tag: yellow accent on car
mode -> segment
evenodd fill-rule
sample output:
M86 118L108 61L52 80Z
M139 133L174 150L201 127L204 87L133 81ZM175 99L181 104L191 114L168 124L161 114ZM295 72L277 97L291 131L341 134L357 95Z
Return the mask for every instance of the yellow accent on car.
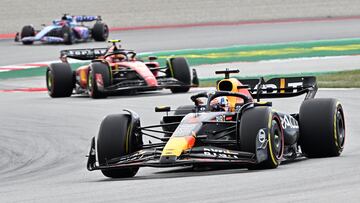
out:
M108 40L109 43L118 43L122 41L118 39L113 39L115 40Z
M186 138L184 137L171 137L167 143L166 144L162 152L161 156L180 156L183 151L187 149L188 149L188 142Z
M127 131L126 135L125 148L125 152L128 153L129 153L129 143L130 139L131 125L129 125Z
M87 82L87 77L86 70L84 69L79 69L80 71L79 70L80 76L80 83L82 84L86 84Z
M340 104L338 101L336 104L336 109L334 115L334 119L333 117L334 121L334 126L333 124L334 130L334 138L335 144L337 148L340 148L338 144L337 137L337 123L336 121L337 109Z
M269 149L269 153L273 163L274 163L275 166L279 164L278 163L275 157L274 156L272 148L271 137L271 130L272 118L272 114L270 111L269 115L268 130L268 137Z
M167 63L168 63L171 76L172 77L176 77L174 75L173 68L171 62L171 58L167 58Z
M229 91L234 92L238 92L238 88L239 82L237 79L233 78L228 78L230 79L222 79L217 85L217 90L220 90L220 86L219 88L220 83L227 81L231 83L232 85L232 89ZM228 96L227 97L227 98L229 102L229 107L231 111L234 111L235 110L235 106L237 102L238 104L238 100L239 98L238 97Z
M285 87L285 79L283 78L281 79L280 80L280 89L284 89ZM280 93L285 93L285 90L280 90Z

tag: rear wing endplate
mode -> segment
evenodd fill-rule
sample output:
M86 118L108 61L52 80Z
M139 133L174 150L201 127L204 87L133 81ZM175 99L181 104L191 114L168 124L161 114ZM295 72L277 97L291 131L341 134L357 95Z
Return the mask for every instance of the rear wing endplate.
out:
M74 16L77 22L88 22L95 21L99 21L103 20L101 18L101 16L97 16L85 15L77 15L79 16Z

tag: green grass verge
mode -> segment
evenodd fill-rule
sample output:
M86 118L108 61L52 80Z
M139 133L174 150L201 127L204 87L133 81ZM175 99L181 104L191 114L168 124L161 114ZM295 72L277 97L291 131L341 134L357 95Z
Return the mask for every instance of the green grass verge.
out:
M356 55L360 54L360 38L351 38L349 39L323 40L313 41L281 43L253 45L240 45L218 48L196 49L190 49L170 51L164 51L148 53L139 53L138 56L145 59L148 55L154 55L158 57L161 65L165 65L166 60L165 59L173 56L186 58L191 66L206 64L226 63L244 61L255 61L279 59L297 58L306 57L340 56L343 55ZM3 72L0 73L0 79L23 77L41 76L45 74L46 67L42 67L38 68L35 68L23 70ZM85 63L78 63L71 65L74 68Z
M262 75L247 77L239 77L239 79L255 78L259 77L263 77L267 79L276 77L280 77L303 76L316 76L318 85L321 88L360 88L360 69L358 70L343 71L327 72L318 72L302 74L294 73L296 74L272 75ZM206 78L200 79L200 87L215 87L216 81L222 79L221 77L216 77L218 78Z
M285 59L291 58L316 57L350 55L355 55L360 54L360 38L351 38L347 39L324 40L312 41L281 43L252 45L237 45L228 47L201 49L190 49L171 51L164 51L139 54L140 56L145 57L151 55L155 55L160 59L165 59L172 56L179 56L187 58L187 59L191 65L211 64L220 63L225 63L243 61L258 61L262 60ZM161 62L163 66L163 60Z
M360 88L360 68L359 70L343 71L331 73L324 74L317 77L319 87L328 88Z

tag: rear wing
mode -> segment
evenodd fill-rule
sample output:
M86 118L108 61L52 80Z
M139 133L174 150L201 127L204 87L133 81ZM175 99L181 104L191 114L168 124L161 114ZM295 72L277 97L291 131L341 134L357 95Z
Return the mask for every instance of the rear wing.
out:
M107 52L108 48L90 48L88 49L76 49L64 50L60 51L60 58L62 59L67 57L70 58L81 60L92 60L96 59L101 56L104 56Z
M81 15L77 16L74 16L75 20L78 22L86 22L97 21L101 21L101 19L102 21L101 16L97 16L85 15Z
M298 96L304 94L306 94L305 100L310 98L314 98L318 88L316 81L316 77L312 76L306 76L302 77L285 77L273 78L265 81L263 77L259 79L237 79L244 85L237 88L247 88L252 96L258 100L262 98L280 98Z

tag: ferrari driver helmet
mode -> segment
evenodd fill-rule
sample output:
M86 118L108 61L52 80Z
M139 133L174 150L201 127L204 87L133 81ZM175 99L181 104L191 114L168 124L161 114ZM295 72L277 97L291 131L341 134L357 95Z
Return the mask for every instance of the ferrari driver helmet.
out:
M126 56L123 54L115 54L114 56L114 60L115 59L119 61L122 61L126 59Z
M229 111L229 102L227 97L225 96L221 96L223 97L218 97L214 99L210 102L210 105L211 111Z

